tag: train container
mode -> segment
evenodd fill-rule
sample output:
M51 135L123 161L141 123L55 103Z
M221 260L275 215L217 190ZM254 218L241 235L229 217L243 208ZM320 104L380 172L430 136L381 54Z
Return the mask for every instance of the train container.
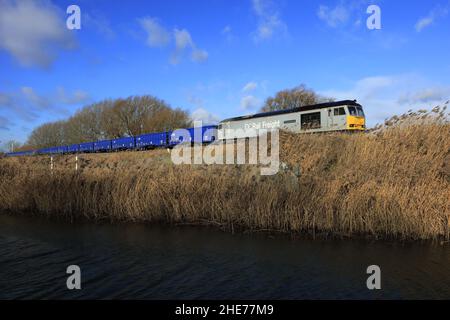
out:
M125 137L123 138L113 139L112 142L112 150L125 150L134 149L135 147L135 138L133 137Z
M94 142L94 151L96 152L100 152L111 151L112 149L112 141L110 140L101 140L103 141L98 141Z
M167 145L168 143L168 133L166 132L162 132L158 133L152 133L136 136L136 148L150 148L163 147Z
M69 145L68 148L68 153L76 153L80 152L80 148L79 144L72 144L74 145Z
M79 146L79 151L82 152L86 153L93 152L94 150L94 143L92 142L88 142L84 143L80 143Z
M60 146L58 147L57 148L57 153L60 154L64 154L68 153L68 146Z
M4 154L6 155L4 156L9 157L22 156L22 153L20 152L9 152Z
M204 126L202 127L202 131L201 140L197 141L195 141L199 139L195 137L194 142L195 143L209 143L214 142L217 138L217 132L218 126L216 125L207 125L209 126ZM193 128L191 128L191 129L193 133Z
M24 156L30 156L35 154L35 151L31 151L33 150L29 151L25 151L11 152L5 154L6 157Z
M39 150L38 152L41 154L49 154L49 155L53 154L57 154L58 152L58 147L51 147L49 148L44 148Z
M217 126L213 125L207 125L209 126L196 127L184 129L177 130L170 132L170 146L176 145L182 143L193 143L200 144L214 142L217 138Z

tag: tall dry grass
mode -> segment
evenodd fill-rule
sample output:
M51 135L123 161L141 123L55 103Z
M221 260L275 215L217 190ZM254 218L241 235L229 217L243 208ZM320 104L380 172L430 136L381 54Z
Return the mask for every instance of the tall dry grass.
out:
M27 213L71 220L83 218L107 221L135 221L177 223L210 224L229 230L261 231L266 230L286 232L345 236L368 235L380 238L415 239L450 238L450 123L438 112L410 114L391 121L369 133L352 134L300 135L282 133L281 158L284 169L274 176L261 176L259 168L253 165L192 165L173 166L167 150L81 155L79 162L80 170L75 172L74 156L60 156L55 158L52 174L48 157L8 158L0 160L0 212Z

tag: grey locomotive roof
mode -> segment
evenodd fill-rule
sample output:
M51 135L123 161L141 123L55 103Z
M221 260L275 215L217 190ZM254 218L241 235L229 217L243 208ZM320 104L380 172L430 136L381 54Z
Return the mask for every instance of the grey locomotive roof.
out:
M298 107L290 109L273 111L255 114L230 118L220 121L222 122L235 121L255 118L271 116L276 115L285 114L297 112L314 110L319 109L348 105L362 106L355 101L357 100L344 100L340 101L330 102L318 104Z

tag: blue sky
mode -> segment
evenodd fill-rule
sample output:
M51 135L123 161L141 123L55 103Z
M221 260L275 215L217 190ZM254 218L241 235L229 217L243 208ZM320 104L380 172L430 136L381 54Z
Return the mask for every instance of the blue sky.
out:
M299 0L190 0L115 1L97 0L65 1L26 1L0 0L0 144L12 138L23 142L34 127L45 122L67 118L83 105L104 99L149 94L163 99L173 106L188 110L194 119L216 121L227 117L256 112L267 97L282 89L291 88L303 83L321 94L339 99L356 99L364 105L370 125L411 108L429 108L450 98L450 0L433 1ZM77 4L81 10L81 30L66 29L67 6ZM365 24L369 16L366 12L369 5L377 5L381 11L381 30L369 30Z

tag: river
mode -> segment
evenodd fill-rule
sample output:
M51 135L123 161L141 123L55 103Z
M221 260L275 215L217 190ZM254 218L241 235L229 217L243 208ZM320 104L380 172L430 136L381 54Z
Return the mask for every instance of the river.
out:
M293 240L283 236L228 234L211 228L158 226L139 224L117 224L67 223L50 221L39 218L0 215L0 299L450 299L450 247L431 243L411 243L352 240ZM81 270L81 290L68 290L66 286L66 268L70 265L78 265ZM366 281L369 276L366 272L368 265L379 265L381 272L381 290L367 290Z

